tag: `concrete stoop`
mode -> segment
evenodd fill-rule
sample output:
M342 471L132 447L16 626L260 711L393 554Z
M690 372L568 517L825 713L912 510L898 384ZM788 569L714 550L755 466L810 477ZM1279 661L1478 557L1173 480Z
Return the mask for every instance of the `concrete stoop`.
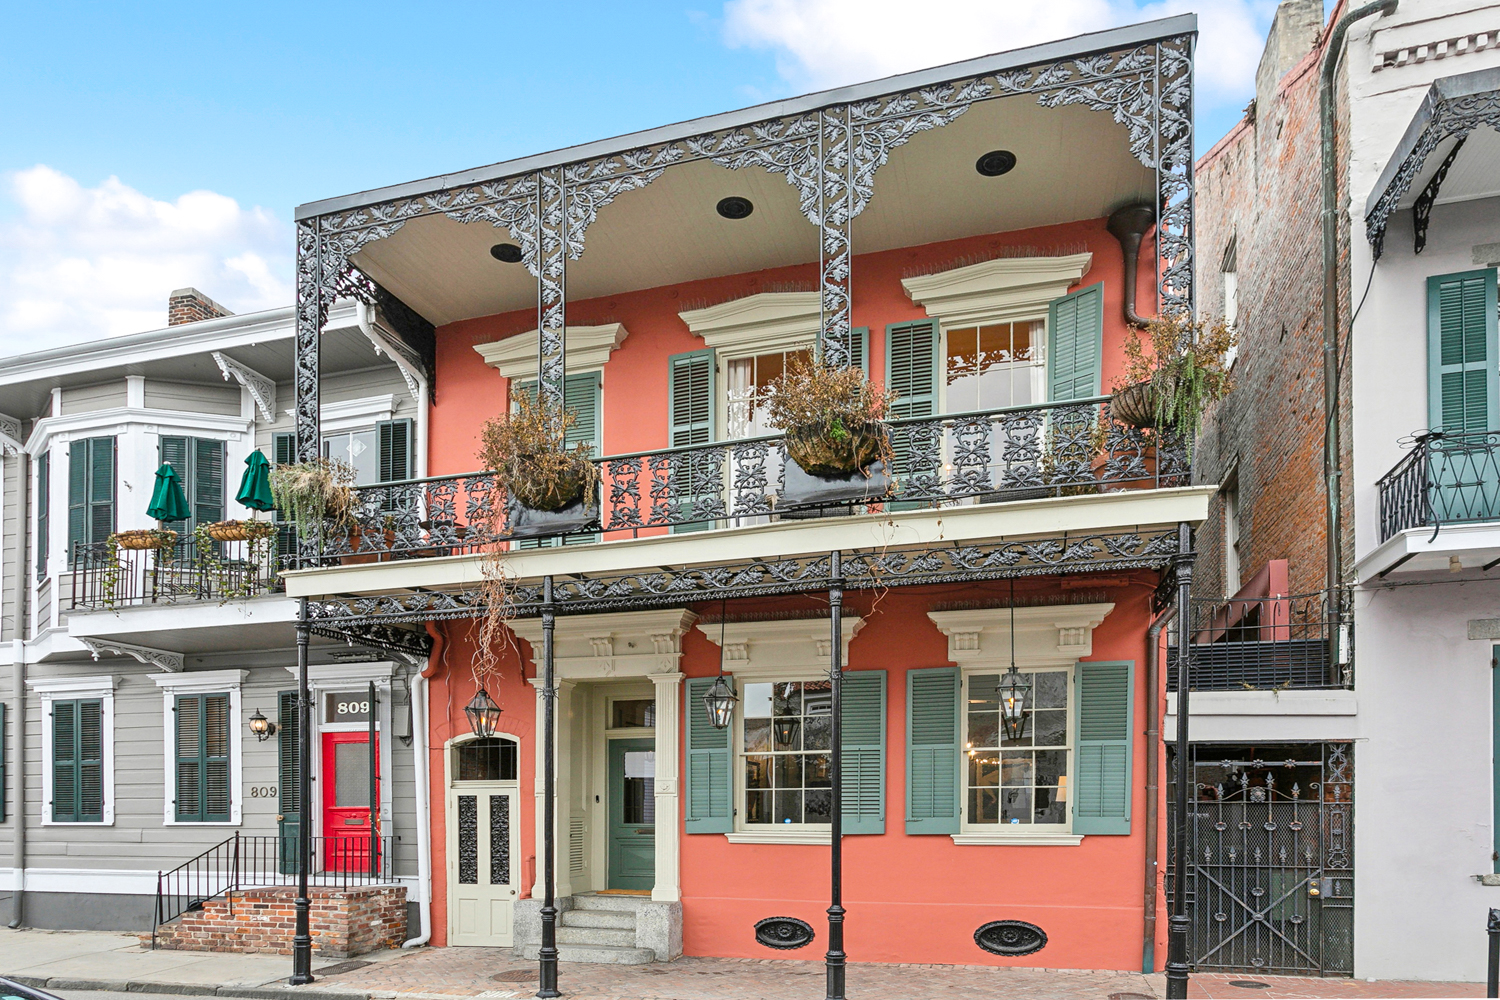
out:
M558 912L557 938L559 961L612 964L644 964L671 961L682 954L682 912L680 902L659 902L643 896L625 896L579 893L555 901ZM526 961L535 961L539 955L541 935L540 900L523 899L515 904L515 954Z

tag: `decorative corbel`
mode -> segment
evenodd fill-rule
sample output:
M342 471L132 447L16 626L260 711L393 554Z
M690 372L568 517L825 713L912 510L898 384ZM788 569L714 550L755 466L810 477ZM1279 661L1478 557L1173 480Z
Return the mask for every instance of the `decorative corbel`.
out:
M6 455L16 455L24 453L22 424L20 420L0 412L0 446Z
M266 422L274 422L276 407L276 387L275 382L243 364L225 355L221 352L215 351L212 355L226 382L232 377L250 392Z
M425 377L421 356L403 341L381 324L374 308L361 302L358 306L358 327L370 341L377 356L386 355L396 364L414 400L421 404L421 386L419 380Z
M184 654L130 644L120 643L85 637L78 637L80 643L92 653L93 660L98 661L102 652L117 655L129 655L141 663L157 667L165 671L175 673L182 672L184 668Z

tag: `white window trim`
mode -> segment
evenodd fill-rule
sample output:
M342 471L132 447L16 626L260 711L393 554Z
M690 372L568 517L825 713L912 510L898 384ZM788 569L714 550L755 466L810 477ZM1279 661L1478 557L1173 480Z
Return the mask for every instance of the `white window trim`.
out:
M1033 406L1047 402L1049 360L1048 347L1048 310L1044 306L1038 314L1003 319L989 318L970 323L948 324L940 320L936 362L938 387L937 402L938 413L961 412L951 410L948 400L948 381L946 367L948 355L948 341L949 325L956 331L1003 323L1041 322L1041 333L1039 349L1041 354L1040 363L1033 363L1030 367L1038 370L1032 374L1033 386L1038 402L1033 402Z
M368 731L368 723L322 723L322 695L328 692L366 690L373 680L380 704L377 716L379 788L381 836L391 835L393 828L393 740L387 737L393 730L392 692L396 663L378 660L312 665L308 668L309 689L313 704L310 736L313 750L309 768L311 781L315 784L322 780L323 734L333 732ZM323 821L322 794L313 794L312 799L312 830L321 832ZM296 665L287 665L286 670L295 677L297 673Z
M997 844L1044 844L1076 846L1082 842L1083 836L1072 833L1076 750L1073 738L1077 707L1074 690L1076 661L1063 665L1056 663L1022 663L1018 650L1016 662L1018 670L1032 672L1059 672L1064 674L1067 687L1066 742L1069 793L1065 803L1066 820L1059 824L990 824L970 823L967 817L969 787L966 762L960 777L961 789L960 832L951 836L956 845ZM968 684L975 675L1004 674L1009 668L1009 658L997 658L989 663L967 665L961 668L961 704L968 704ZM967 720L965 711L960 719L961 742L965 742ZM1058 749L1045 747L1023 748L1014 749ZM1018 627L1018 648L1020 632Z
M1089 272L1093 255L1086 252L1067 256L1002 258L932 274L902 279L902 285L913 302L922 306L926 314L953 328L1037 318L1046 315L1049 303L1064 295Z
M151 679L163 692L164 801L163 824L167 826L205 826L216 827L237 826L242 823L242 736L240 726L242 715L242 686L249 672L242 669L151 675ZM231 798L230 817L228 821L181 821L176 819L175 806L177 798L175 700L178 695L219 693L227 692L229 696L229 779Z
M121 678L113 675L27 679L26 685L39 696L42 713L42 826L71 826L88 827L113 826L115 817L114 756L114 690ZM94 699L101 699L102 761L101 765L102 803L102 822L53 821L53 746L52 705L55 700Z
M702 309L682 311L678 314L692 333L702 338L707 346L714 349L718 360L806 348L814 344L821 325L821 297L818 291L802 292L762 292Z
M725 672L733 675L737 693L745 683L818 680L827 677L831 647L829 618L728 622L723 630ZM734 830L724 835L729 843L743 844L797 844L830 845L832 828L819 825L748 825L744 823L744 778L740 764L743 753L743 700L737 702L731 727L731 759ZM862 628L865 620L857 616L844 616L842 629L843 663L849 664L849 644ZM696 626L715 646L721 641L718 622L700 623Z
M1077 708L1073 685L1077 661L1092 656L1092 632L1115 607L1114 603L1020 607L1014 609L1015 634L1014 660L1019 670L1066 668L1069 686L1069 776L1076 776L1076 748L1073 739ZM1011 663L1011 611L1008 607L927 613L948 640L948 659L960 666L962 698L966 698L970 675L1006 671ZM1084 836L1071 833L1073 803L1077 787L1070 788L1067 826L1048 826L1034 833L998 824L988 830L967 823L967 773L959 775L962 792L960 833L950 836L957 845L1010 844L1077 846Z

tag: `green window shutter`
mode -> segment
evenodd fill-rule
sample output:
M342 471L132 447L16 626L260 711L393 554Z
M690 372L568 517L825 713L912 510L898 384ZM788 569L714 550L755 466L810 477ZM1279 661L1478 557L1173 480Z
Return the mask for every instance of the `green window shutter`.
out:
M580 443L588 444L595 456L602 454L602 397L600 372L588 372L566 376L564 387L566 408L574 417L573 425L567 430L565 444L570 447Z
M1113 662L1078 662L1076 666L1077 717L1076 770L1072 831L1076 834L1130 834L1131 784L1133 733L1133 661Z
M716 364L713 349L707 349L669 356L669 446L676 447L709 443L715 439L716 383ZM675 470L679 480L671 486L676 515L685 519L693 514L699 499L689 492L691 482L711 476L713 457L695 455L678 463ZM674 525L673 532L707 530L713 526L711 521Z
M1049 305L1047 366L1050 402L1094 397L1100 394L1103 316L1103 286L1101 282L1055 300Z
M286 464L293 464L295 460L295 434L282 432L273 435L273 464L279 465Z
M193 494L195 485L192 474L192 439L181 436L161 436L159 440L159 464L170 464L177 473L190 511L194 509ZM193 519L162 522L162 526L177 533L176 555L180 557L186 547L191 544Z
M8 786L8 738L7 713L8 705L0 702L0 822L5 822L7 818L7 812L6 808L7 800L6 790Z
M882 670L862 670L843 674L842 704L843 796L842 829L845 834L883 834L885 830L885 772L886 672Z
M175 702L176 772L175 819L185 822L228 822L230 817L228 694L179 695Z
M383 483L403 481L412 478L414 465L412 451L413 423L409 418L377 422L379 456L379 482Z
M670 410L669 445L673 447L696 444L704 444L714 440L715 382L715 360L712 348L670 356L669 360L669 390Z
M887 326L886 332L886 385L899 394L891 409L896 418L933 416L937 411L938 389L938 331L935 319Z
M223 441L206 439L193 439L193 457L191 506L196 524L209 524L224 520L225 512L226 473L225 468L225 445Z
M277 729L278 769L278 831L281 845L280 858L280 871L284 874L295 874L300 803L299 792L299 741L300 723L296 691L283 691L278 693Z
M36 500L37 507L36 572L38 580L45 579L50 549L50 451L41 454L36 461L36 475L37 479Z
M89 439L89 506L90 542L103 543L115 530L115 439L110 437Z
M85 439L71 442L69 446L68 489L68 546L67 559L70 567L73 563L77 547L88 543L88 443Z
M54 701L52 711L53 741L53 821L58 822L103 822L102 761L103 757L102 700Z
M703 698L715 683L715 677L689 678L685 685L685 721L686 763L684 796L685 797L685 833L729 833L733 826L731 729L715 729L709 720Z
M1496 270L1489 269L1428 277L1429 369L1429 426L1450 432L1487 431L1496 426L1500 405L1500 379L1496 379L1500 353L1497 347L1497 299Z
M855 365L865 374L867 381L869 376L869 354L868 350L869 338L869 327L856 327L851 330L852 348L851 354Z
M907 834L956 834L960 831L961 677L957 666L907 670L907 799L906 830Z

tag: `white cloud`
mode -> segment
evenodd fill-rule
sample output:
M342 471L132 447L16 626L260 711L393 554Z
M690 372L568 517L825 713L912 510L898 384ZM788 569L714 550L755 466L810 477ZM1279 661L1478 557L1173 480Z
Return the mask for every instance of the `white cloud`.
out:
M724 10L724 38L727 45L769 49L776 53L779 72L792 85L813 91L1188 11L1199 13L1200 38L1196 62L1200 99L1213 103L1249 100L1265 33L1276 6L1275 0L1165 0L1148 3L1114 0L934 0L914 7L908 0L727 0Z
M7 207L0 220L0 356L164 327L169 292L192 285L237 313L292 304L293 241L289 227L262 208L243 208L232 198L209 191L189 191L170 203L152 198L112 177L92 189L48 166L39 165L5 177Z

